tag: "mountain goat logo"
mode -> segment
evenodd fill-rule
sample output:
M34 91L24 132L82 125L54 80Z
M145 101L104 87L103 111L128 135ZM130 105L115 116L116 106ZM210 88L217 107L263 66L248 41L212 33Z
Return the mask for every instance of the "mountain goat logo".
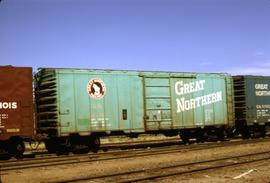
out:
M95 99L100 99L105 95L106 91L105 82L104 84L103 80L99 79L93 79L89 81L87 85L87 91L90 97L94 98Z

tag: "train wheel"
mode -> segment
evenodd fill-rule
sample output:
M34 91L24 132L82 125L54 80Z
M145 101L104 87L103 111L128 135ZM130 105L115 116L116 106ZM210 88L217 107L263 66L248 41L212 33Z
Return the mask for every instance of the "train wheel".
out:
M86 137L78 135L79 134L74 134L69 137L69 142L70 150L71 150L73 154L81 154L88 153L90 150L88 144L87 146L88 139Z
M84 154L89 152L90 151L89 147L85 145L81 145L77 144L78 145L73 145L71 146L71 150L73 154Z
M196 139L199 144L201 142L202 144L205 140L204 134L204 130L202 129L198 129L200 130L196 131Z
M69 153L69 149L65 146L67 145L59 145L56 149L56 155L60 156L61 155L68 155Z
M48 152L51 153L55 153L56 151L57 144L57 140L55 139L49 139L51 140L46 140L45 142L45 146Z
M100 147L100 138L97 136L93 136L92 138L91 136L90 145L89 143L89 148L90 148L92 152L97 153Z
M243 127L241 131L242 138L244 139L248 139L252 136L251 135L249 127Z
M190 135L189 131L181 131L180 133L180 137L182 140L184 144L188 144L190 139Z
M266 135L266 130L265 125L260 125L259 128L260 132L260 136L264 138Z
M218 139L220 141L224 141L225 137L224 130L223 128L220 128L216 129L217 140Z
M9 143L8 152L9 154L13 156L17 159L21 159L23 158L23 154L25 150L25 146L23 140L20 138L11 138Z

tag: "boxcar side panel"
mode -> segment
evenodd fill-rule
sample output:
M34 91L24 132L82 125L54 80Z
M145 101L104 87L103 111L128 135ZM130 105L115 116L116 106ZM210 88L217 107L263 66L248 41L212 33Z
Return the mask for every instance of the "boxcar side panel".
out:
M78 133L81 135L90 135L91 133L102 132L110 133L114 131L123 131L127 133L134 132L144 132L143 120L142 115L143 117L142 86L141 88L142 80L138 75L131 75L120 73L109 73L96 71L92 72L85 70L74 70L74 73L70 70L60 69L57 71L58 85L59 107L60 115L59 120L60 128L58 131L60 136L68 135L71 133Z
M145 126L146 130L172 129L171 106L170 85L170 79L167 77L145 77L144 80L144 90L145 122Z
M80 133L84 133L88 135L90 131L92 126L89 113L90 109L90 101L88 100L87 87L86 83L88 82L88 75L79 73L79 74L76 75L76 78L74 75L74 86L75 102L75 114L76 123L77 127L75 131L77 131Z
M206 126L225 125L232 123L233 117L229 110L233 101L229 99L233 96L227 96L231 91L230 83L231 77L224 74L206 74L184 73L150 72L122 71L90 70L70 69L55 69L56 72L58 97L57 101L59 113L58 122L58 135L63 136L73 133L78 133L81 135L87 135L98 132L105 132L108 134L115 131L122 131L126 133L164 130L190 128Z
M131 107L132 105L131 95L129 95L131 91L130 90L130 85L133 83L127 82L126 83L127 79L130 80L129 76L120 76L118 75L116 79L118 79L114 82L115 84L117 83L116 87L117 97L114 97L117 99L118 103L118 105L114 106L117 110L117 119L113 121L117 122L118 120L118 129L122 129L129 130L127 131L128 133L130 128L131 130L132 122L132 117L130 116L132 112L131 113L132 109ZM110 109L109 107L113 107L112 106L108 106L108 109L109 111ZM117 104L117 102L114 103Z
M141 82L142 84L141 78L136 75L130 75L126 74L128 75L117 75L117 81L118 105L118 113L117 113L119 117L118 119L119 123L118 129L122 130L123 129L126 133L133 132L140 132L144 131L143 120L142 115L143 117L142 100L142 89ZM112 88L114 87L113 85Z
M131 104L131 110L128 114L128 118L129 116L132 120L130 128L131 128L131 132L143 132L145 131L144 124L143 99L143 79L142 77L138 77L138 75L134 75L130 76L129 84L130 86L130 93L127 95L130 95L131 101L130 106ZM124 94L120 96L124 97L128 94Z
M32 70L32 68L24 67L14 67L9 66L5 67L0 67L0 129L0 140L6 140L12 136L24 136L33 137L35 129L35 124L33 116L34 113L33 108Z
M263 124L268 123L270 123L270 77L264 76L246 76L245 79L246 99L246 111L247 109L246 116L246 120L248 125L252 125L255 123Z
M172 84L171 88L172 92L172 97L173 115L174 127L179 128L190 128L202 126L225 125L229 123L228 119L227 110L227 99L226 80L225 76L216 75L214 76L206 76L198 74L196 77L186 77L172 78Z
M75 102L74 83L74 79L72 74L60 73L62 74L58 74L57 81L58 79L58 89L59 115L59 121L60 121L59 125L60 127L58 131L58 134L65 135L76 132L75 113Z
M228 75L225 77L226 85L226 103L223 105L227 107L227 114L228 124L230 127L235 126L235 105L234 86L233 77Z
M124 124L122 120L120 121L119 122L121 111L122 109L119 108L120 106L129 110L124 102L120 102L119 98L118 87L119 82L118 77L117 75L113 77L110 75L104 74L102 80L103 80L103 84L106 89L106 93L102 99L98 99L92 98L90 97L92 105L94 103L103 107L104 111L103 113L100 113L100 116L96 116L98 121L106 126L108 132L109 131L117 131L121 129L125 129L125 128L129 127L129 121L125 122ZM95 114L95 112L91 111L91 114ZM100 74L96 77L100 78Z

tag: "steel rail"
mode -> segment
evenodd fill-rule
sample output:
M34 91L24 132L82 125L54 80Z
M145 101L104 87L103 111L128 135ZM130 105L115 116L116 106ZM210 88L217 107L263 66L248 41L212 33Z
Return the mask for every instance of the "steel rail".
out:
M100 161L105 161L130 158L139 157L151 156L163 154L170 154L174 153L194 151L213 148L222 147L232 146L244 144L251 144L261 142L265 142L270 140L270 138L266 139L257 139L245 141L237 141L229 142L229 141L218 143L197 144L187 146L165 147L158 149L159 148L147 149L141 149L137 150L129 151L106 152L98 154L88 154L72 156L67 156L51 157L48 159L45 158L41 159L25 160L13 162L7 162L1 163L1 170L4 171L14 170L21 169L35 168L47 166L54 166L70 164L75 163L82 163Z
M189 163L184 163L176 164L155 168L146 169L142 169L110 174L106 174L94 176L90 176L72 179L69 179L61 181L53 181L49 183L77 182L89 180L94 181L116 182L119 183L142 182L141 181L153 180L170 177L193 173L222 168L257 162L259 161L270 160L270 151L265 151L263 152L251 153L242 155L226 157L219 158L193 162ZM126 177L132 176L130 179Z

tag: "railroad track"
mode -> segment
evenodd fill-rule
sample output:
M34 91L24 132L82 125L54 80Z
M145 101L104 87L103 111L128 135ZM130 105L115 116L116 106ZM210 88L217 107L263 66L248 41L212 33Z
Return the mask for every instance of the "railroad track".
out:
M106 152L110 150L122 150L135 149L146 148L151 147L149 148L157 147L170 146L182 144L181 140L178 138L154 140L139 141L129 142L107 143L102 145L99 150L99 152ZM24 157L24 159L46 157L52 157L56 154L47 152L47 150L43 149L39 149L37 150L36 150L25 152ZM0 163L7 162L14 162L21 161L14 158L10 159L11 160L6 160L4 156L3 157L0 161Z
M90 154L61 156L41 157L33 159L28 159L19 161L15 161L1 162L0 167L1 167L1 171L18 170L30 168L46 167L53 166L64 165L76 163L85 163L99 161L104 161L120 159L125 159L139 157L151 156L163 154L169 154L183 152L194 151L198 150L215 148L220 147L233 146L243 144L252 144L254 143L270 141L270 137L265 139L260 139L231 141L227 141L219 143L212 143L194 144L186 146L182 145L168 146L156 148L144 149L127 150L123 150L104 152L96 154Z
M269 160L270 158L270 151L263 151L265 152L253 153L246 154L235 156L230 156L193 162L189 163L180 163L156 168L144 169L135 170L117 173L109 174L105 174L101 175L84 177L82 178L72 179L61 181L49 182L52 183L56 183L77 182L86 181L88 180L102 182L110 182L125 183L136 182L153 181L153 180L188 174L222 168L242 165L243 164L253 163L255 162Z
M151 140L144 141L128 142L112 143L108 143L106 144L101 146L99 150L99 154L103 152L113 151L115 153L119 152L123 150L131 150L129 149L135 150L145 148L149 148L164 147L173 146L177 145L178 146L182 144L182 142L178 140L180 139L178 138L175 138L171 139ZM38 150L28 153L27 151L24 155L24 159L18 160L14 158L13 158L9 160L5 160L4 155L2 160L0 160L0 164L3 163L7 163L24 162L32 160L34 157L36 161L37 160L53 159L60 158L53 153L50 153L45 150ZM75 154L70 153L68 157L74 156L90 156L91 153L87 154L83 154L79 155L80 154L73 155ZM62 155L62 156L59 157L67 157L67 156Z

